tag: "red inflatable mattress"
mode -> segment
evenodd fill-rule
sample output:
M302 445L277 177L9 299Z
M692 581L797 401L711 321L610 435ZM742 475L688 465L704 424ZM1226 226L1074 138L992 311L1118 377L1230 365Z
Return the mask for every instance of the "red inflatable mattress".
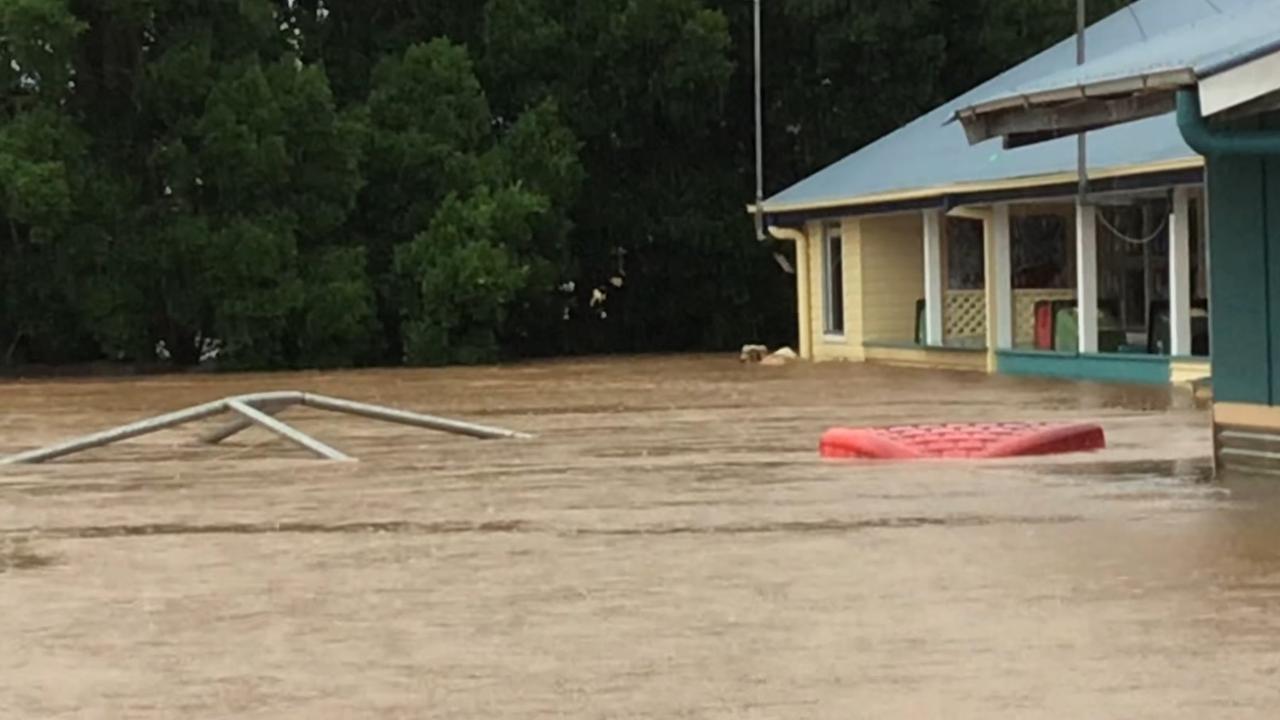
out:
M1101 427L1093 424L988 423L984 424L957 424L831 429L821 439L820 450L823 457L898 460L925 459L984 459L1086 452L1106 448L1105 434Z

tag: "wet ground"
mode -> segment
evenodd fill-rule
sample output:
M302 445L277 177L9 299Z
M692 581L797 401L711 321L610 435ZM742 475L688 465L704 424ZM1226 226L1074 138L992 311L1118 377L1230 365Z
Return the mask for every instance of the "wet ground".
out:
M320 463L256 430L214 449L192 442L209 423L43 466L0 471L0 715L4 718L1086 718L1265 718L1280 709L1280 498L1267 482L1210 481L1208 416L1171 391L833 365L762 368L719 357L545 363L498 369L8 383L0 385L0 453L13 452L179 407L251 390L298 388L537 432L534 441L482 442L295 410L282 417L364 461L355 465ZM1113 445L1101 454L1033 461L908 465L829 464L816 458L816 438L830 425L939 420L1083 419L1101 420Z

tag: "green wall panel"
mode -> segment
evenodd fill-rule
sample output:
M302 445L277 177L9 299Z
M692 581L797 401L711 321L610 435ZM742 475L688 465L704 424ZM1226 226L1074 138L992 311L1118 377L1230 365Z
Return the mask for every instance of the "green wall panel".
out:
M1263 162L1253 157L1214 157L1208 164L1208 186L1210 201L1212 301L1213 375L1215 400L1269 405L1272 399L1270 335L1272 331L1269 308L1269 254L1266 241L1266 223L1262 209L1265 186Z
M1140 384L1158 384L1167 385L1170 381L1170 359L1163 356L1115 354L1084 355L1029 351L1002 351L997 354L999 372L1006 375L1048 377L1067 379Z
M1262 182L1259 195L1260 209L1259 215L1264 219L1263 237L1268 259L1268 328L1269 370L1267 381L1269 392L1268 402L1272 405L1280 404L1280 158L1270 157L1263 160Z

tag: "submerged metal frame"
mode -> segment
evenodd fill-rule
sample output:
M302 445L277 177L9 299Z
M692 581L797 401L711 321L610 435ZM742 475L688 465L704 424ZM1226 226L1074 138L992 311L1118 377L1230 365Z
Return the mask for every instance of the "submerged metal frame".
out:
M205 444L216 444L252 427L261 427L327 460L338 461L354 461L351 457L277 419L276 415L296 405L481 439L527 439L533 436L524 433L314 394L290 391L257 393L230 397L124 425L108 430L0 459L0 465L35 464L195 422L225 413L239 416L223 427L204 435L201 439Z

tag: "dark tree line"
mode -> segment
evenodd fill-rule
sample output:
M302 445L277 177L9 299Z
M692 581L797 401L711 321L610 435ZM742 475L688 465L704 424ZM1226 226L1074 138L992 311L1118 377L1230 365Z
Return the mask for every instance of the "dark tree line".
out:
M0 364L164 359L186 366L217 353L229 365L255 368L471 362L554 354L721 349L746 341L789 341L794 315L792 282L772 259L780 247L755 242L745 207L753 192L751 4L742 0L0 0ZM779 189L1072 32L1075 0L765 0L769 189ZM1096 15L1125 4L1119 0L1091 0Z

